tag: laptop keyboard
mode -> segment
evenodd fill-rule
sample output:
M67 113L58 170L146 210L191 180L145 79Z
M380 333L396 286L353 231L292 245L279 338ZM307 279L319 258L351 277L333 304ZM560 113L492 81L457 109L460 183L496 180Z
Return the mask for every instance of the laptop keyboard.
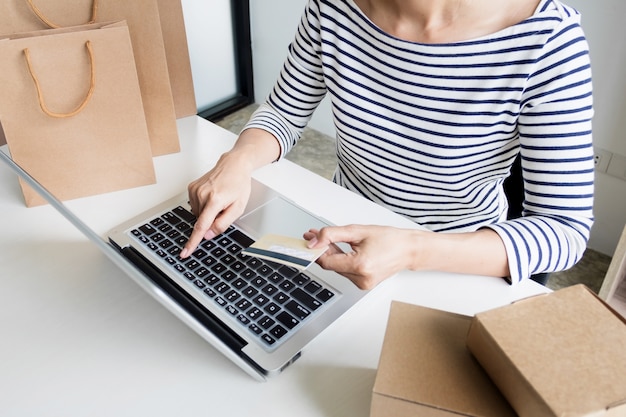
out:
M229 313L235 323L244 328L267 348L274 348L284 341L297 328L309 320L334 298L334 291L294 268L242 254L242 250L255 241L234 226L212 240L204 240L190 257L183 260L178 256L191 233L196 217L190 212L180 206L132 230L131 233L137 241L161 258L171 269L193 283L195 288L201 295Z

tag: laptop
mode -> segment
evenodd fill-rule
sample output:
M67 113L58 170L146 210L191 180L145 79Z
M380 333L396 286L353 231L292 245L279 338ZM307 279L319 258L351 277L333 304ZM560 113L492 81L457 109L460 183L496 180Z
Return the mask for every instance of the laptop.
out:
M325 270L314 263L304 270L240 253L261 237L270 233L299 239L308 228L320 228L331 224L299 206L263 183L253 180L251 197L243 215L224 233L210 240L204 240L192 256L184 260L177 256L189 235L195 219L191 212L186 193L170 199L114 228L103 238L86 224L10 158L5 147L0 148L0 158L97 246L139 285L219 351L254 378L261 381L277 375L299 358L309 342L367 294L339 274Z

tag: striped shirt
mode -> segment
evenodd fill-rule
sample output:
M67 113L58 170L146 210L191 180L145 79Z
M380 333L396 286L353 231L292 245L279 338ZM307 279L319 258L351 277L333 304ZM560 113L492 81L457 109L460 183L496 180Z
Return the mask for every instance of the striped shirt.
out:
M532 17L488 36L446 44L424 44L401 40L384 32L369 20L352 0L309 0L275 87L246 126L264 129L276 136L282 148L282 157L294 146L319 103L326 95L330 96L336 133L338 164L333 181L430 229L441 232L465 232L488 226L499 234L505 245L513 284L536 273L568 269L580 259L585 248L593 221L592 209L594 172L591 124L593 114L591 76L588 48L577 11L554 0L542 0ZM523 218L506 220L508 204L502 185L517 154L521 153L525 194Z

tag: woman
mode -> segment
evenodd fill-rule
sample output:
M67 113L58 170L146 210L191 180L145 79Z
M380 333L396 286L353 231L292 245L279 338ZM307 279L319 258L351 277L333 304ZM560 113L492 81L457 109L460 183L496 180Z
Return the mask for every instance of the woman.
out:
M322 97L330 95L337 134L338 165L333 181L425 226L431 231L402 230L388 227L352 225L305 232L310 247L331 246L318 261L322 267L342 273L361 288L369 289L400 270L435 270L504 277L514 284L534 274L570 268L583 254L593 220L593 170L591 133L592 101L588 47L576 11L554 0L310 0L307 6L275 88L244 129L233 149L222 156L215 168L189 186L191 205L200 218L181 256L186 257L202 239L216 236L241 214L249 196L252 170L281 158L294 145ZM521 156L524 177L525 207L523 218L506 220L507 202L502 185L518 152ZM333 243L348 242L354 251L344 254Z

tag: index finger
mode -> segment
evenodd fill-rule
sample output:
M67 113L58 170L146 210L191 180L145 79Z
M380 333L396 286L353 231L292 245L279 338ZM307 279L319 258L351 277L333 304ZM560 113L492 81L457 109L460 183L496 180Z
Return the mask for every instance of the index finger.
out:
M218 213L213 213L209 208L205 208L197 218L190 236L188 240L185 244L179 256L184 259L190 256L196 249L203 239L211 239L216 236L219 232L211 228L213 226Z

